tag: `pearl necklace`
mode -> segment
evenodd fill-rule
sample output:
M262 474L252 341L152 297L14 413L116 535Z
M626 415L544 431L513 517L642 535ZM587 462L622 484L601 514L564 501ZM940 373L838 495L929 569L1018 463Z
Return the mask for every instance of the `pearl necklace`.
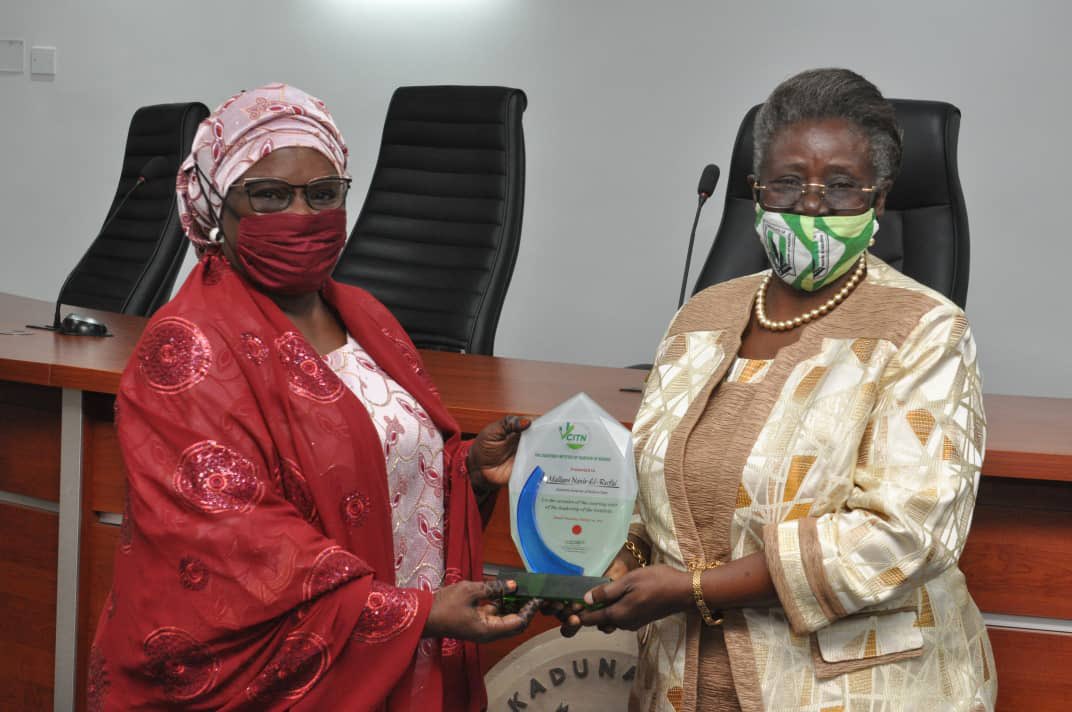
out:
M766 293L772 274L766 275L756 294L754 310L757 321L764 328L771 331L785 331L799 327L828 313L847 298L847 297L862 280L866 272L866 253L861 257L855 270L848 282L832 297L820 306L792 319L783 321L774 321L767 318L765 307L765 301Z

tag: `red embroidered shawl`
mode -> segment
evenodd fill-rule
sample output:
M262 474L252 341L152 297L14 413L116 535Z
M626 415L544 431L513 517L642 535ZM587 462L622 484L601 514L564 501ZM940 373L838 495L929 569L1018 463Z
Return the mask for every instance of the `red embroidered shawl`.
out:
M383 447L365 409L271 300L245 283L220 256L205 256L173 300L151 319L123 375L116 406L116 422L128 476L128 499L112 589L90 654L88 699L90 710L169 706L203 709L475 710L486 704L475 644L448 640L419 642L433 594L395 587L390 510ZM481 521L464 466L468 447L421 364L416 349L388 310L364 291L332 282L322 291L349 331L375 361L420 403L444 434L446 584L481 575Z

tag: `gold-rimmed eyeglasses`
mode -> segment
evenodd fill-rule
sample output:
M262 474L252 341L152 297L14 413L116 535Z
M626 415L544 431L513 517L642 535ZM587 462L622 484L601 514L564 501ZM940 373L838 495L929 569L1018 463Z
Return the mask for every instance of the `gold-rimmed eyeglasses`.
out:
M879 190L878 186L863 187L849 182L835 182L830 184L808 183L793 179L781 178L766 184L753 184L753 193L755 200L764 207L776 210L788 209L798 204L811 188L817 190L819 198L833 211L862 211L870 208Z

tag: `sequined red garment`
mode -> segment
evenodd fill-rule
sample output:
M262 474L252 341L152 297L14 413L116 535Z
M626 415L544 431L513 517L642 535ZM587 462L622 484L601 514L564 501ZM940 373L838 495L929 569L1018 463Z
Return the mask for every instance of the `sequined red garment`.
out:
M267 360L270 354L269 350L264 341L254 334L247 332L241 335L242 344L245 357L256 365L261 365Z
M324 403L329 403L339 399L343 394L345 388L343 384L302 336L298 332L290 331L276 339L275 346L281 362L286 369L291 391L300 396Z
M182 453L173 478L174 488L188 503L206 512L214 514L229 512L248 513L259 502L264 493L265 486L253 462L235 450L211 440L207 440L192 445Z
M443 656L450 656L458 654L462 648L462 642L453 638L442 638L440 641L440 651Z
M149 386L163 393L178 393L196 385L203 379L212 362L212 351L208 340L196 325L184 319L172 317L158 321L144 333L137 352L139 367Z
M205 286L214 286L219 284L222 280L225 273L230 271L230 267L219 262L214 263L210 262L205 264L202 280Z
M416 592L410 589L400 589L374 582L365 607L353 633L354 639L368 643L384 643L396 637L414 623L418 609L418 600Z
M464 651L462 642L452 638L443 638L440 642L441 655L446 656L458 655ZM452 567L448 567L444 573L443 587L462 581L463 577L459 569Z
M154 631L144 640L143 647L146 660L145 675L161 687L166 698L171 701L192 701L210 689L215 683L220 670L220 660L205 646L184 630L174 627L165 627Z
M318 517L315 503L306 481L297 464L288 459L283 459L280 477L281 484L285 497L290 501L306 520L312 522Z
M407 338L398 337L392 330L384 328L382 333L391 340L402 355L404 360L413 370L415 374L425 386L437 398L441 397L438 389L424 368L416 349L412 342Z
M117 426L131 493L121 557L116 557L113 589L94 642L100 654L95 680L103 710L165 707L419 710L429 712L480 710L485 700L476 645L446 641L418 649L433 593L395 588L390 498L383 444L366 411L269 298L246 285L216 252L206 253L176 297L151 318L144 341L159 333L157 323L189 323L204 336L211 359L200 381L177 390L161 390L189 381L147 373L136 357L124 373L116 400L121 416ZM480 578L480 517L464 469L464 451L456 424L419 372L419 357L390 313L364 291L329 283L322 294L369 357L405 390L444 439L442 472L424 472L447 492L441 529L429 525L424 533L442 545L448 581ZM161 348L142 346L138 353L156 353L159 361Z
M133 525L130 516L130 494L128 489L124 494L124 507L123 518L120 525L120 538L119 551L124 554L129 554L133 546Z
M106 663L100 649L96 646L92 646L90 650L87 673L86 704L87 712L101 712L104 708L105 701L109 690L110 684L106 667Z
M368 496L360 492L353 492L344 498L341 505L343 519L349 527L361 527L368 518L369 507L371 506L370 500Z
M338 546L331 546L320 553L315 560L305 580L303 588L303 599L310 600L328 591L333 590L346 581L370 573L369 567L360 559L353 554Z
M246 689L246 695L251 701L263 704L280 701L300 698L318 681L330 664L330 652L326 643L318 634L307 632L298 632L288 635L275 657Z
M179 576L181 584L184 588L193 591L199 591L203 589L207 586L209 577L207 569L202 561L195 557L188 557L181 558L179 565Z

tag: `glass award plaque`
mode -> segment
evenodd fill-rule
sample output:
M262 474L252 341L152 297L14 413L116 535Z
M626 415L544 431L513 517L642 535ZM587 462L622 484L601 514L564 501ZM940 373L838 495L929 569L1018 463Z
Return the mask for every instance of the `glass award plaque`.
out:
M535 420L520 438L509 485L512 538L531 577L517 577L519 597L539 597L578 601L586 591L605 581L602 576L626 540L637 490L631 433L582 392Z

